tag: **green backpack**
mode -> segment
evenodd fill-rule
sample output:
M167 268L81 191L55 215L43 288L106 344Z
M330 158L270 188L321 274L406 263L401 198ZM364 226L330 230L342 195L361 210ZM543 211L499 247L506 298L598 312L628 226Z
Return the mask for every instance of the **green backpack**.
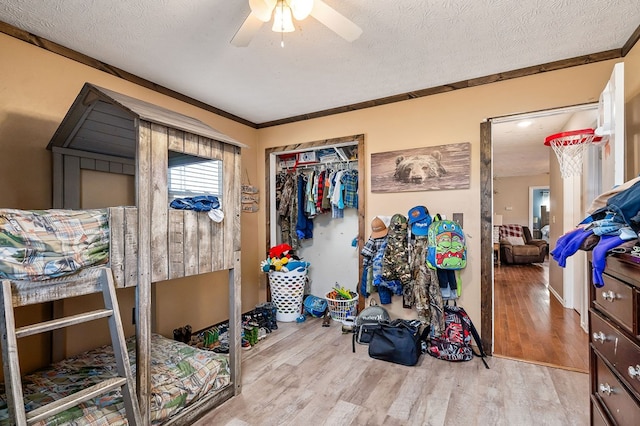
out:
M464 232L457 222L450 220L441 219L439 214L434 217L432 222L429 226L427 241L427 264L434 269L457 270L466 268L467 256L467 250Z

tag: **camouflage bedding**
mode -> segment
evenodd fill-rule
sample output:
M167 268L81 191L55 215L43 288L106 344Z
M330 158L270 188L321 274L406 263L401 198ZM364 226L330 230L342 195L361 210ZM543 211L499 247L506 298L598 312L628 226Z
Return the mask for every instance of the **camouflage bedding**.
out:
M83 268L107 263L109 254L109 237L108 214L107 209L81 210L48 210L32 211L9 209L0 209L0 279L27 280L37 281L72 274Z
M180 411L183 408L209 392L213 392L230 384L230 375L227 356L199 349L156 335L152 335L151 418L153 424L159 424ZM116 375L115 368L115 360L110 346L105 346L56 363L49 368L28 375L23 378L26 410L31 410ZM120 425L127 424L122 398L118 390L92 399L35 425L67 425L78 426L83 425ZM0 425L8 425L8 414L4 394L4 385L0 385ZM127 342L130 360L135 373L135 340L129 338Z

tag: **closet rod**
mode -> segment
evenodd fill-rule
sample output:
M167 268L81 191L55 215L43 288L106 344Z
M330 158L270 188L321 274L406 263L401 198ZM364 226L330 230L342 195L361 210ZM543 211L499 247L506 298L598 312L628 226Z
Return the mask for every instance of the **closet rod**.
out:
M280 171L287 171L303 169L310 169L314 168L317 169L326 168L324 169L333 167L338 168L342 167L343 170L346 164L346 169L351 170L358 170L351 168L351 164L358 162L358 159L353 159L351 160L345 160L328 162L308 163L294 165L287 167L282 167ZM340 167L336 167L337 164Z

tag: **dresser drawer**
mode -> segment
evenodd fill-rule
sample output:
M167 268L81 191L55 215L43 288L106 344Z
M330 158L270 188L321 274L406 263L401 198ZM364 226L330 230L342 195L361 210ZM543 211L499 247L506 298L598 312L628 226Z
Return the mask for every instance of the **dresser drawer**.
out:
M636 425L640 416L640 407L633 397L625 390L623 386L605 364L599 356L596 356L595 387L596 385L597 398L604 406L615 423L619 425Z
M627 330L633 335L638 335L637 323L634 312L636 292L633 287L628 285L617 279L606 274L603 274L604 283L604 287L594 289L594 306L618 322L620 326Z
M603 410L598 400L593 395L591 398L590 410L591 408L591 426L610 426L611 424Z
M609 323L599 314L592 310L590 313L591 335L591 344L593 348L600 352L615 369L631 389L632 387L640 396L640 347L635 343L629 339L619 330Z

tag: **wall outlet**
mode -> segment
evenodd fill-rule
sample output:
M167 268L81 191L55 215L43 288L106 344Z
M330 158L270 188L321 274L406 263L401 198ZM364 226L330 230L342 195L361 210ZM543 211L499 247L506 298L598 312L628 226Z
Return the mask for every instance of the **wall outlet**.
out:
M463 214L461 213L453 213L453 221L459 224L462 229L463 227Z

